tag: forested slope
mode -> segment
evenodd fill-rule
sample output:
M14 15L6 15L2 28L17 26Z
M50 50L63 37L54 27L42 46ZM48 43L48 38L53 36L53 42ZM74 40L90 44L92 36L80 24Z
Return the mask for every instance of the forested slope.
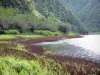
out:
M8 0L10 1L6 0L0 0L0 10L2 10L2 12L0 14L0 23L1 29L16 29L16 28L20 30L20 32L26 32L24 31L29 32L31 28L32 29L38 29L54 31L59 30L59 26L64 26L65 29L66 27L68 31L71 31L83 33L85 31L83 27L82 27L80 23L72 13L71 11L65 8L65 6L64 6L57 0ZM6 11L8 13L5 13ZM5 12L3 12L4 10Z

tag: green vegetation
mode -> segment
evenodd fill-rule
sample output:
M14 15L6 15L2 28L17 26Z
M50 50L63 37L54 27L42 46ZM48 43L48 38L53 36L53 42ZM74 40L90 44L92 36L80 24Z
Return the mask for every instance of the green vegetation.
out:
M14 35L0 35L0 40L12 39L16 39L17 37Z
M18 30L4 30L4 34L8 34L19 35L20 34Z
M18 37L23 38L41 38L46 37L42 35L38 35L32 34L34 35L18 35Z
M70 66L70 67L72 66L68 63L67 63L63 66L62 66L58 63L57 63L54 61L49 59L39 58L38 60L38 58L35 60L27 60L19 58L11 57L0 57L0 74L3 75L63 75L61 74L66 75L71 75L71 73L69 73L67 67ZM79 66L79 65L75 63L74 65L76 65L71 69L73 70L71 70L74 75L80 75L79 71L80 72L82 73L80 74L84 74L88 75L90 74L87 74L86 70L86 66L82 65ZM97 75L100 71L100 69L96 68L94 68L91 70L91 74L93 75ZM82 70L82 71L80 71L80 67Z
M71 36L73 36L80 35L74 32L70 32L66 35Z
M55 22L51 20L51 21L48 19L43 18L41 19L36 16L32 14L18 14L18 13L17 9L9 8L0 7L1 12L2 10L0 17L0 34L17 34L18 35L20 33L33 33L35 29L36 30L46 30L53 31L53 32L58 30L57 26L61 24L64 25L62 24L70 25L67 23L61 23L63 22L59 23L55 23ZM10 13L5 13L8 12ZM68 25L67 27L69 28Z
M0 16L0 34L4 34L4 30L8 30L9 32L10 28L12 30L17 30L21 33L30 33L35 31L33 30L48 30L52 32L57 31L59 30L59 26L65 25L69 31L67 32L72 31L77 31L77 33L80 33L81 32L80 29L81 26L81 30L84 29L79 22L73 15L70 11L71 10L66 10L66 8L62 5L61 4L58 0L51 0L53 1L47 0L49 1L45 0L29 0L31 1L23 0L13 0L15 1L11 0L7 1L5 0L1 0L0 3L0 11L1 9ZM19 33L14 33L17 34Z
M33 35L35 34L29 35L24 35L26 34L22 35L0 35L0 40L7 40L20 38L42 38L46 36L40 35Z
M33 34L29 35L25 34L27 35L17 35L17 37L22 38L42 38L46 36L41 35L37 35Z
M35 29L34 34L37 34L47 36L61 36L62 34L62 33L58 31L54 32L52 32L47 30L43 31L45 30L36 30Z
M100 21L99 23L100 17L100 1L99 0L93 1L95 0L70 0L72 1L68 0L58 0L67 8L65 9L69 9L71 12L72 10L72 12L80 21L88 32L92 33L93 32L100 32Z
M21 44L16 44L18 45L14 48L17 50L19 50L26 51L25 46Z
M45 61L44 65L40 64L42 63L37 60L33 60L27 61L29 60L18 59L17 57L17 59L13 57L0 57L0 74L3 75L55 75L53 74L58 75L56 71L53 71L48 62L47 65ZM59 64L58 67L59 69Z

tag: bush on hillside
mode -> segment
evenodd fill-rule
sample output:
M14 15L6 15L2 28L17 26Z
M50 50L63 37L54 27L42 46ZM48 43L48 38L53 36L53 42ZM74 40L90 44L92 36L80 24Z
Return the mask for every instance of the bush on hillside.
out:
M64 33L68 33L69 31L67 26L61 25L59 27L59 31L63 32Z
M37 34L47 36L55 36L62 35L62 33L58 31L54 32L53 32L46 30L36 30L35 29L34 34Z
M74 32L70 32L66 35L71 36L73 36L78 35L78 34Z
M59 36L63 34L59 31L55 31L57 32L53 32L54 37L55 36Z
M45 30L46 31L42 30L36 30L35 29L34 34L37 34L47 36L52 35L52 32Z
M10 34L19 35L20 34L18 30L4 30L5 35L6 34Z

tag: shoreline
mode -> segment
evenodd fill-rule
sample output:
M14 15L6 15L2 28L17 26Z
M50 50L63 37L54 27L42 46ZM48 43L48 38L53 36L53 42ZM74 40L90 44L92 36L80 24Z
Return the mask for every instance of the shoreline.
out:
M51 42L63 39L67 39L78 38L82 38L82 36L61 36L59 37L46 37L42 38L28 39L22 39L12 40L12 41L23 44L24 46L25 44L26 49L30 52L39 54L40 55L44 55L45 50L43 49L44 48L38 45L34 45L34 44L44 42ZM95 62L80 58L75 58L68 56L59 56L55 55L55 56L50 55L46 55L47 58L51 58L55 60L56 61L60 61L58 62L63 61L64 62L69 61L74 62L80 64L87 64L91 67L96 67L100 68L100 64L99 64Z

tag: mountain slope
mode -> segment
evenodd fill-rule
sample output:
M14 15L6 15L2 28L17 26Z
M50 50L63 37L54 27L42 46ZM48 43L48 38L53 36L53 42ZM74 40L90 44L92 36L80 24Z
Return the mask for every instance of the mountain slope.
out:
M66 8L70 9L76 17L78 17L82 23L83 23L84 27L88 29L88 31L92 32L96 32L100 31L100 14L99 16L100 12L100 0L60 0L62 3L63 4L67 7Z
M79 15L81 20L88 29L90 32L96 32L100 31L100 0L96 0L95 2L95 0L91 0L80 12Z
M41 17L43 18L40 18L46 20L50 21L50 19L53 23L53 24L55 23L61 25L59 24L63 24L67 26L70 25L71 27L70 31L71 30L74 28L75 31L80 32L84 31L84 29L81 25L79 21L77 19L71 12L70 10L66 10L65 6L62 5L59 1L60 0L8 0L10 1L5 0L1 0L0 5L4 7L13 8L17 8L19 10L19 14L32 14L38 17L42 16Z

